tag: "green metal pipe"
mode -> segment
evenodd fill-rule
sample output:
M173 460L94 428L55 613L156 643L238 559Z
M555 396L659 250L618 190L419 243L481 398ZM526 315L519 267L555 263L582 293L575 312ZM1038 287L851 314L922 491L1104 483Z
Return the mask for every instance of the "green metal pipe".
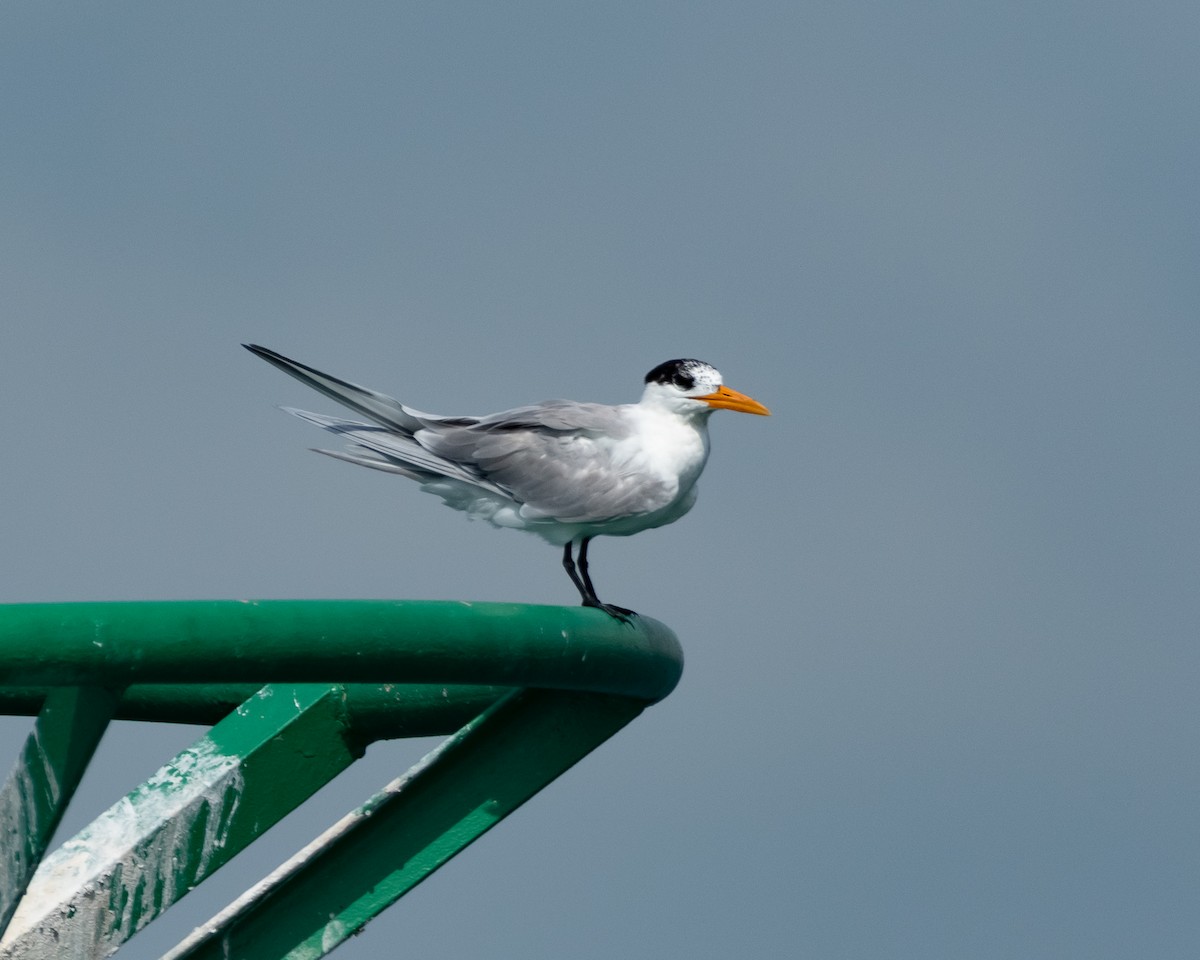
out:
M646 616L625 624L596 609L515 604L401 600L243 601L223 600L0 605L0 686L128 685L173 683L370 682L457 684L576 690L628 696L652 703L673 690L682 672L682 650L671 629Z

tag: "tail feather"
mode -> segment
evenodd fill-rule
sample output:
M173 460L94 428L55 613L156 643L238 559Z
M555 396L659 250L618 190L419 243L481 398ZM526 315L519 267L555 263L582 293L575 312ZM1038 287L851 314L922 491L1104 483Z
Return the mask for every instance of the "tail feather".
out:
M420 413L411 410L392 397L331 376L286 357L270 349L254 344L242 344L251 352L321 393L377 423L410 435L423 426Z

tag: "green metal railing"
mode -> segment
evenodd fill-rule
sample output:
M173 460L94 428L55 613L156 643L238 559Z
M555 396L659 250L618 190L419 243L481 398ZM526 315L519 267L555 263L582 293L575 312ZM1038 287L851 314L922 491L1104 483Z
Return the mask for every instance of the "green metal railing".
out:
M37 714L36 725L0 794L0 958L104 958L382 739L451 734L439 747L188 937L166 956L170 958L321 957L676 686L683 657L673 632L648 617L622 623L595 609L498 604L402 601L210 601L0 605L0 713ZM60 818L111 718L213 724L209 733L52 853L45 852Z

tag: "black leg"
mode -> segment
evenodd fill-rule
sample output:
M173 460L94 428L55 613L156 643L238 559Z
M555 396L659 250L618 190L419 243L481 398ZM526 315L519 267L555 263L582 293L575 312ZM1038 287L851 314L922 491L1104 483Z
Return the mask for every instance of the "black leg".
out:
M575 571L575 563L567 570L576 584L580 588L583 599L583 605L596 607L603 610L611 616L624 622L628 622L629 618L637 615L634 611L612 604L603 603L599 600L589 574L588 557L588 547L592 538L586 537L581 540L578 555L578 575ZM566 564L566 558L564 554L564 567Z
M589 574L588 555L588 548L592 538L589 537L582 540L579 547L578 558L578 565L581 578L588 595L593 598L599 600Z
M580 577L576 570L576 566L572 556L572 542L568 542L564 547L562 562L564 568L581 595L583 605L591 605L588 600L597 601L594 594Z

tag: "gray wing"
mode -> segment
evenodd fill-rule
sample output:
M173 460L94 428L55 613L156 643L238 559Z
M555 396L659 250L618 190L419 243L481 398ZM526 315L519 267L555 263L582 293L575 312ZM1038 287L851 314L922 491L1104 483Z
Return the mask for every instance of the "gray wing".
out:
M500 486L523 505L521 513L529 519L550 518L566 522L593 522L649 512L667 505L678 492L667 484L637 471L617 457L619 442L631 433L626 412L629 408L566 401L551 401L484 417L476 424L460 427L437 423L417 432L416 440L434 454L478 471L480 476Z

